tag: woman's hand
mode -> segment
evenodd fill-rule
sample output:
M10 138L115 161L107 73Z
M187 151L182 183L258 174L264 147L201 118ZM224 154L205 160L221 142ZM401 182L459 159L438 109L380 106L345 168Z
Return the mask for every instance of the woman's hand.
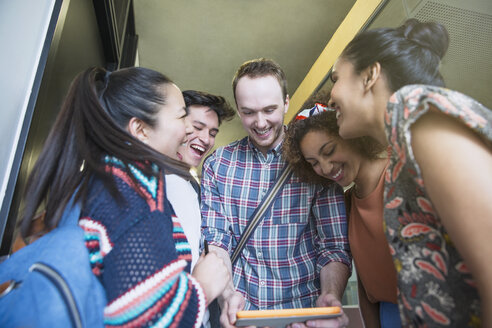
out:
M205 294L207 301L207 305L211 303L215 298L221 294L230 282L231 278L229 271L223 260L213 251L206 255L202 253L193 270L192 275L200 284Z

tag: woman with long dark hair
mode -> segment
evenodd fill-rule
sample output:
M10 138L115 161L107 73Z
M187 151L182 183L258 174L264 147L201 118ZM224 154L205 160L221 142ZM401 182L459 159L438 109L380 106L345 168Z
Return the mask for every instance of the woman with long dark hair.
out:
M158 324L163 326L172 325L183 327L200 327L206 304L220 294L230 278L225 265L212 253L201 257L192 274L189 273L191 257L190 249L173 209L165 195L165 174L172 173L190 180L188 168L179 161L177 155L178 147L187 140L192 127L184 121L187 114L185 105L180 89L161 73L146 68L126 68L111 73L101 68L93 68L80 73L73 82L60 112L28 181L21 232L24 237L28 235L32 219L40 208L46 209L45 224L48 229L56 227L66 205L72 196L83 205L79 224L85 231L86 246L89 250L92 270L99 278L106 292L108 303L105 309L105 326L129 325L134 326Z
M333 67L331 77L334 83L331 93L331 104L336 110L340 136L346 139L369 136L392 148L390 163L385 175L384 210L385 232L398 276L398 300L403 326L421 326L438 327L451 325L457 327L479 325L481 316L483 326L490 327L492 323L492 261L488 260L492 252L492 244L488 240L492 232L492 203L489 198L492 192L492 112L476 101L458 92L443 88L444 83L439 70L440 62L447 50L449 39L446 29L438 23L423 23L413 19L396 28L382 28L362 32L349 43Z

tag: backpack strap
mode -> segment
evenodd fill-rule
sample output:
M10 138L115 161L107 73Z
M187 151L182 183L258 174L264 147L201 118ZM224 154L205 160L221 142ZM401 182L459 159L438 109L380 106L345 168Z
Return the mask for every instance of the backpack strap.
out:
M238 244L231 257L231 262L233 266L238 259L240 254L245 246L251 235L261 221L265 214L269 209L285 185L286 181L288 181L292 174L292 167L288 164L283 170L280 176L274 184L268 191L263 198L262 202L260 204L253 213L249 220L248 219L248 224L245 229L239 240Z

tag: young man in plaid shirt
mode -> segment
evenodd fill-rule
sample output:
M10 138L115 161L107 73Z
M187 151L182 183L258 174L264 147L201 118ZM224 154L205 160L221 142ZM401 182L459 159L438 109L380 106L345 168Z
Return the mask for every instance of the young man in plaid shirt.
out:
M329 187L303 183L296 176L292 175L249 239L238 260L231 269L234 281L218 300L222 310L221 324L226 327L234 325L236 312L240 310L273 309L339 305L351 268L344 203L343 190L335 184ZM284 72L274 61L267 59L256 59L244 63L237 71L233 81L233 90L239 116L248 136L216 150L203 164L202 179L202 218L203 237L208 241L210 248L230 264L230 257L247 225L248 221L268 190L276 181L286 164L280 153L285 130L284 116L288 109L289 100ZM329 324L334 327L347 325L348 319L344 316L317 324Z

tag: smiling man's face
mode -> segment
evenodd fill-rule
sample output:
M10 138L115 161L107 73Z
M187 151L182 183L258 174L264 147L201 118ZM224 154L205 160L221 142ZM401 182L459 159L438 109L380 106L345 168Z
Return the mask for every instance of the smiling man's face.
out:
M188 142L179 148L178 155L182 161L193 167L198 167L203 159L213 147L215 143L215 138L219 130L219 122L217 113L213 110L206 106L198 105L190 105L188 108L189 113L186 119L193 127L193 133L188 136Z
M284 117L289 105L289 99L288 94L284 100L281 87L277 79L271 75L255 77L244 76L240 78L237 83L235 91L238 113L244 128L248 134L251 141L266 157L267 151L275 147L283 140L284 134Z

